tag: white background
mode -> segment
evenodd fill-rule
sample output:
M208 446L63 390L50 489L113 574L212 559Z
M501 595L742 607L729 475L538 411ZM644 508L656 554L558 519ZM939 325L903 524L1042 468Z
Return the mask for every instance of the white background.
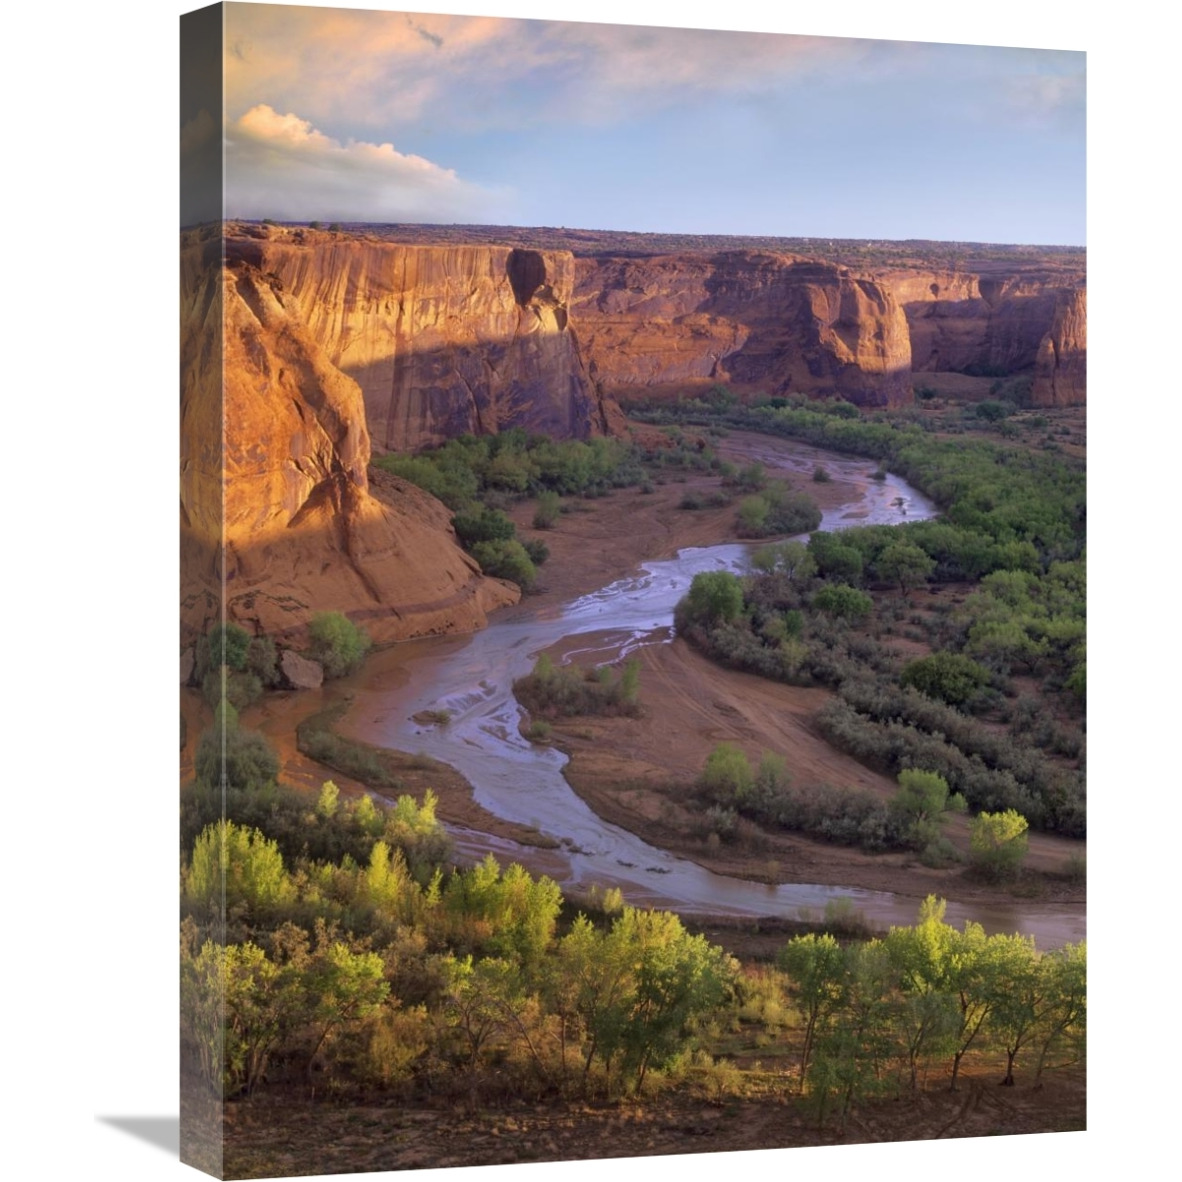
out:
M22 7L5 15L3 226L1 436L3 447L4 598L0 652L6 658L3 896L7 910L2 1053L6 1176L17 1178L169 1179L188 1172L171 1155L102 1119L176 1114L176 253L177 15L196 5L119 0ZM1170 175L1178 142L1171 39L1140 3L1114 6L1100 19L1076 3L999 0L977 15L945 3L877 4L848 0L833 15L737 0L725 5L577 0L564 6L473 1L423 10L1084 49L1089 53L1091 366L1092 784L1090 937L1093 973L1088 1134L615 1162L492 1168L480 1178L636 1179L669 1169L692 1180L738 1169L754 1181L810 1171L835 1179L953 1169L961 1179L1099 1176L1127 1164L1133 1177L1154 1176L1174 1116L1159 1055L1173 1050L1173 974L1166 960L1175 902L1166 889L1179 778L1172 757L1176 612L1167 579L1178 565L1165 484L1179 378L1172 290L1177 284L1177 192Z

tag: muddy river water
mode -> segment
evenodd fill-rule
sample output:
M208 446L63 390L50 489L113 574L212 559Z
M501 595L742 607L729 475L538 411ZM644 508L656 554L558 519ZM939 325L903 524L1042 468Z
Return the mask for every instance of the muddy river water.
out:
M366 720L354 726L364 738L387 747L427 754L458 769L474 787L476 801L489 811L511 821L531 825L560 842L556 850L538 851L485 835L452 829L460 851L478 857L491 850L502 861L517 860L554 878L565 888L585 893L592 885L619 886L629 904L666 907L694 914L798 917L803 911L819 915L829 900L845 897L874 924L913 924L920 901L915 897L798 882L773 886L715 874L688 860L660 850L595 815L573 791L562 774L566 756L552 748L532 744L518 733L522 711L511 691L512 682L529 671L540 651L567 638L584 635L597 660L609 661L640 646L669 642L674 607L698 572L716 570L745 571L751 547L740 543L683 550L668 560L647 562L636 572L552 611L515 613L475 634L414 643L406 652L406 685L376 699L367 695ZM873 480L874 464L769 439L759 445L779 468L810 472L819 455L834 478L857 486L858 497L825 515L821 529L922 519L936 514L935 506L900 479ZM1033 934L1040 949L1085 937L1084 907L1017 900L1007 904L948 904L946 920L958 926L972 918L989 930ZM451 712L446 726L417 723L413 716L431 710Z

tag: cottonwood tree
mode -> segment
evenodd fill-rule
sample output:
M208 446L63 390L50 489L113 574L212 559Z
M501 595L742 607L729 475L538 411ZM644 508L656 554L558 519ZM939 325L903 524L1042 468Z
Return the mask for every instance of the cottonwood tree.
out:
M1042 1076L1052 1053L1066 1042L1074 1040L1078 1049L1077 1057L1082 1054L1086 1029L1087 994L1086 981L1086 941L1060 949L1043 957L1041 965L1044 975L1044 1001L1035 1041L1038 1051L1034 1083L1036 1088L1042 1086Z
M893 1012L894 970L882 941L875 940L850 946L843 951L844 967L841 992L834 1020L826 1026L817 1043L807 1081L809 1094L817 1108L819 1121L823 1123L831 1102L838 1103L839 1128L844 1132L849 1111L857 1101L892 1087L883 1068L894 1053Z
M965 807L964 799L958 794L949 795L949 787L944 777L934 772L911 768L901 771L898 776L899 790L888 804L888 814L901 839L913 848L921 850L939 838L946 813L950 811L962 811Z
M995 990L989 1021L991 1030L1002 1043L1007 1057L1005 1076L1001 1082L1003 1086L1014 1086L1014 1064L1019 1052L1035 1038L1046 1001L1047 976L1036 953L1033 938L1016 934L990 937L990 954L994 966L993 982Z
M971 859L974 866L990 878L1001 879L1014 876L1018 871L1028 851L1028 821L1013 808L999 813L982 812L974 819L970 834Z
M902 592L925 583L934 573L936 564L922 549L910 543L899 542L889 545L879 554L874 567L877 577L889 582L897 582Z
M912 927L892 927L883 941L896 972L902 999L898 1020L908 1067L910 1088L917 1091L920 1065L924 1060L951 1050L950 1039L959 1027L959 1005L957 999L947 988L948 959L954 930L944 922L946 902L929 895L921 907L917 924Z
M800 1065L800 1086L803 1090L818 1032L824 1030L842 998L845 972L845 957L842 949L832 935L812 933L791 939L777 957L778 966L789 976L788 991L805 1023Z

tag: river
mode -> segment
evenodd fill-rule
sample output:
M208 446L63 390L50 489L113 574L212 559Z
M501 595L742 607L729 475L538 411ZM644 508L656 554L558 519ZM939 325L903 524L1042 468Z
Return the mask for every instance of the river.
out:
M804 912L819 914L831 899L846 898L875 925L914 923L920 899L883 892L803 883L767 885L715 874L688 860L660 850L596 816L573 791L562 773L567 758L554 748L533 745L518 732L522 711L512 693L512 682L531 670L538 652L570 636L589 634L588 645L605 662L643 645L669 642L674 607L697 573L710 570L745 571L750 545L727 544L682 550L672 559L645 563L639 570L554 611L517 613L467 637L417 643L407 662L407 686L382 698L375 714L371 701L364 737L387 747L426 754L458 769L473 786L476 802L501 818L533 826L558 840L561 848L544 854L545 870L565 888L584 892L595 884L620 887L629 904L664 907L695 914L798 917ZM753 459L762 447L778 467L811 472L819 454L833 477L859 486L859 498L825 514L820 529L835 530L858 524L891 524L934 516L936 506L899 478L871 479L875 464L769 439L754 446ZM946 920L958 926L972 918L991 932L1025 932L1043 949L1085 938L1084 907L1015 900L1011 903L948 904ZM475 857L492 850L501 859L538 864L538 852L498 838L452 829L459 850ZM413 717L428 710L447 710L451 717L447 725L423 725Z

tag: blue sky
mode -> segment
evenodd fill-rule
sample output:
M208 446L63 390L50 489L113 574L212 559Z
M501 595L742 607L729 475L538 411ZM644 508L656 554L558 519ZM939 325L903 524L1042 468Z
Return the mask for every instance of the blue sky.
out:
M226 76L227 209L230 216L390 221L475 222L680 232L1081 244L1085 241L1084 54L1078 52L293 7L228 5Z

